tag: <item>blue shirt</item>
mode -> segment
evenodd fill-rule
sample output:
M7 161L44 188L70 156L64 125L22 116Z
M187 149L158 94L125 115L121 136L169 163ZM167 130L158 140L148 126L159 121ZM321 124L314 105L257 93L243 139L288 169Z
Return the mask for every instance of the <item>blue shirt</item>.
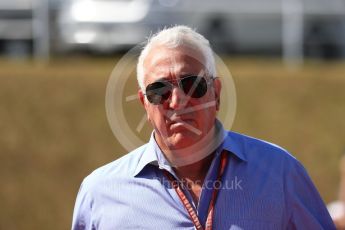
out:
M331 230L335 228L322 200L306 171L296 159L283 149L273 144L233 132L224 131L224 140L217 150L204 182L198 205L194 204L191 195L185 191L187 197L196 210L202 225L206 222L208 208L214 186L220 187L216 201L213 222L213 229L225 230L237 230L244 229L248 230L307 229L313 230L324 229ZM112 230L117 229L194 229L194 225L181 201L162 172L163 168L176 176L154 139L153 134L149 142L119 159L96 170L84 179L80 188L75 205L72 227L73 230L90 229ZM226 150L229 158L229 162L224 172L221 185L212 184L216 178L222 150Z

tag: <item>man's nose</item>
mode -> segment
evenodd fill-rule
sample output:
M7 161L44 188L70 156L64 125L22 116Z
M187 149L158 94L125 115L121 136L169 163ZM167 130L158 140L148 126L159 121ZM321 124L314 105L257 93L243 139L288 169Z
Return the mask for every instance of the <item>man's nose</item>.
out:
M186 107L187 99L188 101L188 97L179 87L175 87L172 89L171 96L169 101L169 105L170 109L175 109L173 110L184 108Z

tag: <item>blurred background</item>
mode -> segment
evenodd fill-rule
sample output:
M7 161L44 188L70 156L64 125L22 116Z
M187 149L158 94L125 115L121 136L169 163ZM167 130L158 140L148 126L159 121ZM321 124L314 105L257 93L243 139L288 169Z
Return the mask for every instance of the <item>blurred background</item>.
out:
M234 79L237 93L237 110L233 130L273 142L289 150L304 164L326 203L338 199L339 175L339 160L345 152L345 0L224 0L210 1L188 0L0 0L0 195L0 229L69 229L76 195L82 179L94 169L127 153L113 135L107 121L105 109L105 92L108 79L114 67L123 54L158 30L170 25L181 24L192 26L210 40L213 47L230 69ZM134 114L145 114L136 101L137 106L130 105ZM129 86L135 93L136 85L134 75Z

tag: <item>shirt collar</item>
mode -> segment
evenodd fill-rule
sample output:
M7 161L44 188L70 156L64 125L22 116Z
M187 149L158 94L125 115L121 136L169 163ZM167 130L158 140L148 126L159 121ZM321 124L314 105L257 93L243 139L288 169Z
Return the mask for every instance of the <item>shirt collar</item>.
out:
M165 157L154 138L154 130L151 135L150 139L146 146L145 150L143 151L140 159L134 173L134 176L138 175L143 169L146 165L150 164L166 169L170 171L171 167L169 163L166 159Z
M154 131L153 131L144 151L143 151L140 159L134 173L134 176L137 176L143 169L146 165L151 164L157 166L161 169L165 169L169 171L172 171L171 167L169 163L162 152L154 138ZM223 135L223 139L224 139L222 143L216 151L219 153L224 149L228 151L229 153L233 154L240 159L244 161L248 161L244 154L239 144L233 136L231 132L226 131L219 120L216 120L216 124L217 128L221 131Z
M243 161L247 162L247 157L246 157L242 147L241 148L240 143L233 134L234 134L233 132L229 131L227 131L223 129L224 139L224 140L221 146L222 149L226 150L234 155Z

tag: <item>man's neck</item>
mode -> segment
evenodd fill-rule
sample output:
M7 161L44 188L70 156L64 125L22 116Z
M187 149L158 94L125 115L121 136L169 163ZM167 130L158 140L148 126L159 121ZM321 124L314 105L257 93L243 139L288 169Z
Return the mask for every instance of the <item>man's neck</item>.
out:
M190 193L193 199L195 205L198 205L203 185L214 156L215 154L213 153L201 160L192 164L173 168L175 172L178 177L186 187L187 189Z
M200 182L202 186L202 184L205 178L214 156L214 153L211 154L205 158L199 161L189 165L179 166L173 168L177 176L181 179L191 181L195 183L199 183Z

